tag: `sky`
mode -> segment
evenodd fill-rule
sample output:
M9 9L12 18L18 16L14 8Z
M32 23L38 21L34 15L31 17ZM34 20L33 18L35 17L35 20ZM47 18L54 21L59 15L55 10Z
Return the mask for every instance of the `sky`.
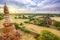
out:
M0 0L0 11L3 12L4 3L6 2L10 12L13 13L60 13L60 0Z

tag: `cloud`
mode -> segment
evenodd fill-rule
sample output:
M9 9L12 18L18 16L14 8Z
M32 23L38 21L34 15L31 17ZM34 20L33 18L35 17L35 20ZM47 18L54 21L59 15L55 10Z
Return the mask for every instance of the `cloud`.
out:
M15 1L24 3L25 4L36 5L36 3L31 0L15 0Z
M18 10L17 12L37 12L46 11L46 13L48 9L48 11L51 10L53 9L53 12L55 10L59 11L57 10L60 10L60 0L8 0L6 1L8 5L10 5ZM0 4L4 2L4 0L0 0ZM4 7L2 6L0 6L0 7ZM52 11L50 11L50 12L51 12Z
M42 8L43 9L49 8L53 8L60 7L60 3L56 3L58 4L47 5L43 5Z

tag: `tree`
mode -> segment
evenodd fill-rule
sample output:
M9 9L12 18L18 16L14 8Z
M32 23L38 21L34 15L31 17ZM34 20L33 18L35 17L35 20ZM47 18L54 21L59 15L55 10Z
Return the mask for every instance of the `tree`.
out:
M4 19L3 18L3 14L0 14L0 20Z
M60 22L55 20L53 20L53 25L57 27L60 27Z
M14 23L16 30L19 29L20 29L19 24L18 23Z
M60 40L60 37L59 37L51 32L47 30L43 30L41 33L40 38L40 40Z
M37 24L40 26L46 26L46 21L44 20L39 20L41 21Z
M13 17L16 19L17 19L17 17Z

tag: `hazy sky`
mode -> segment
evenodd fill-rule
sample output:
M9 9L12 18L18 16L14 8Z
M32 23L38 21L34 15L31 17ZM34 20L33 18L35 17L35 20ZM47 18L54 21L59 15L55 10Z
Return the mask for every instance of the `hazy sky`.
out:
M26 13L46 13L44 12L48 13L52 12L53 14L53 12L58 13L60 10L60 0L4 0L0 0L0 11L4 10L2 9L5 2L6 1L7 4L10 11L11 12Z

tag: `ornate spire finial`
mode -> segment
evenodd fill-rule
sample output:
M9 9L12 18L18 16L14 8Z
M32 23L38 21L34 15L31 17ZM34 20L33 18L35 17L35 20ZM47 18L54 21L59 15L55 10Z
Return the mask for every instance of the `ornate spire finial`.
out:
M8 0L5 0L4 4L6 5L8 3L6 1Z
M5 4L6 6L6 1Z
M5 0L4 4L6 5L6 0Z
M4 7L4 11L5 15L7 13L9 13L8 6L7 8L6 1Z

